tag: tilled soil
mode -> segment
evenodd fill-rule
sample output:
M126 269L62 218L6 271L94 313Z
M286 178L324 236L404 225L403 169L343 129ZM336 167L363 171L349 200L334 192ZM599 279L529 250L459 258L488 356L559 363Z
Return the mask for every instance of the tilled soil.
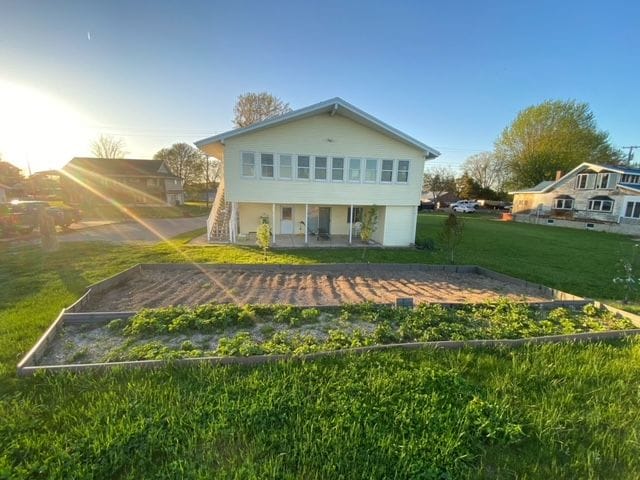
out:
M207 264L185 269L162 269L142 270L140 274L117 286L102 293L94 295L84 307L83 311L136 311L142 308L153 308L177 305L193 306L213 302L243 304L289 304L305 306L337 305L370 301L377 303L394 303L398 297L413 297L415 303L433 302L472 303L494 300L501 297L532 302L548 301L541 291L534 288L528 289L510 282L490 278L480 274L422 270L411 268L382 266L378 269L372 265L351 265L345 264L331 269L315 267L273 269L245 268L238 266L208 268Z

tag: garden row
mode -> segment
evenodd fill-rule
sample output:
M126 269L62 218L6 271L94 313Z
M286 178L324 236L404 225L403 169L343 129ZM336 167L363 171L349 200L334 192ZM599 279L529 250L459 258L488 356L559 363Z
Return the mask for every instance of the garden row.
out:
M216 304L203 305L195 308L175 307L142 310L130 319L117 319L100 328L110 339L101 343L112 347L102 351L100 358L92 359L104 362L183 358L209 356L244 356L268 354L301 354L386 344L450 340L530 338L542 336L634 328L631 322L606 310L587 305L578 311L560 307L549 311L534 308L524 303L501 300L496 302L447 308L440 305L422 304L413 309L367 304L347 305L337 308L308 308L280 305L247 305L243 306ZM87 360L76 351L71 362Z

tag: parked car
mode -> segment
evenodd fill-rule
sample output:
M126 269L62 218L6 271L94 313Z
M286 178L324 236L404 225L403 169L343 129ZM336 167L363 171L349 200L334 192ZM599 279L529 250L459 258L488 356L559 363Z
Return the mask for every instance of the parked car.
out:
M52 217L56 226L67 227L81 219L81 215L79 210L71 207L51 207L48 202L42 201L13 201L10 205L10 213L14 219L18 231L22 233L28 233L38 226L40 215L44 213Z
M473 208L477 208L479 207L479 203L477 201L473 200L460 200L456 202L451 204L450 207L453 208L457 206L461 207L463 206L467 206Z
M476 208L470 205L467 205L464 204L460 205L454 205L451 209L455 212L462 213L474 213L476 212Z

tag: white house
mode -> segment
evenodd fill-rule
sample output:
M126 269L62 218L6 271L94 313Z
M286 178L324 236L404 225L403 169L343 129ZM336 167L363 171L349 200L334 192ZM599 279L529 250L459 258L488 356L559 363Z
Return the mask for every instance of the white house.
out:
M558 174L555 181L544 181L532 188L510 192L514 194L513 211L517 220L533 220L546 224L634 234L640 233L640 169L621 166L601 165L585 162L564 175Z
M297 235L307 243L318 236L341 236L351 242L357 238L357 228L367 210L372 207L378 212L378 223L372 239L385 246L407 246L414 242L418 207L420 200L425 160L437 157L439 152L381 121L339 98L334 98L317 104L195 142L200 149L221 161L223 166L222 181L207 223L209 240L235 242L252 234L263 220L271 224L274 242L278 235Z

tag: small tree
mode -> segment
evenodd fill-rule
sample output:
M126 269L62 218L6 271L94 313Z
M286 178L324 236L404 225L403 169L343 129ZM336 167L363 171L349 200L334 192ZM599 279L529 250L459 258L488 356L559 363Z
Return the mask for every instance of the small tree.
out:
M455 249L462 239L464 223L457 215L451 213L444 222L440 237L446 250L449 254L450 258L450 263L454 265L454 255Z
M263 250L264 260L267 261L267 253L269 248L271 244L271 229L268 223L263 221L257 228L256 237L257 237L256 242L259 247Z
M638 292L640 288L640 277L637 276L638 266L637 252L640 245L635 243L632 248L631 255L620 260L618 264L621 275L614 278L612 283L620 285L623 295L622 303L627 304L631 300L636 300Z
M373 206L364 213L360 235L362 242L368 243L371 239L373 234L377 228L378 216L377 211Z

